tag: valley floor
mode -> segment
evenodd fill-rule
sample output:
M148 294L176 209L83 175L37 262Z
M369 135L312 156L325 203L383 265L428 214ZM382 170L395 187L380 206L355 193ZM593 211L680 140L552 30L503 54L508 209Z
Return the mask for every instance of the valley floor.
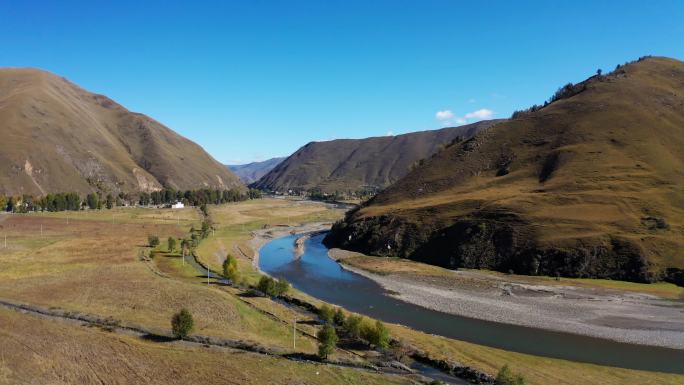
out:
M668 284L644 285L624 283L627 287L638 291L616 289L617 285L594 283L578 280L563 279L559 281L473 270L455 271L401 259L372 257L333 248L330 252L331 257L341 262L344 267L374 280L393 293L396 298L431 309L452 314L486 320L591 336L629 343L684 349L684 303L681 299L663 298L657 294L673 297L682 295L676 286Z
M163 384L414 384L424 380L418 376L375 373L357 368L301 362L287 358L291 354L315 354L317 345L312 335L321 327L315 315L302 313L268 298L244 296L244 289L225 286L211 279L211 285L175 252L167 252L166 239L187 237L190 228L200 229L202 217L196 209L169 210L124 208L111 210L15 215L0 215L0 299L71 316L88 315L113 322L112 328L92 323L86 324L0 307L0 384L40 383L45 384L117 384L140 383ZM222 259L228 252L237 257L240 273L247 284L255 284L261 275L255 267L260 246L273 237L312 229L311 223L329 223L343 216L343 211L318 203L265 199L208 207L216 230L197 248L198 260L220 272ZM528 385L570 385L579 383L600 385L651 384L684 384L683 375L616 368L522 354L427 334L397 325L388 324L392 337L426 352L433 359L456 361L494 376L504 363L525 376ZM278 353L271 355L204 344L174 341L164 337L170 334L170 317L182 307L188 308L196 321L193 336L228 341L240 340ZM331 357L338 362L363 363L373 359L368 351L350 352L339 349ZM139 327L152 332L152 339L112 330L120 327ZM157 235L162 241L153 258L146 258L148 235ZM291 296L319 306L323 303L294 289ZM298 334L296 348L292 347L292 320L296 315Z

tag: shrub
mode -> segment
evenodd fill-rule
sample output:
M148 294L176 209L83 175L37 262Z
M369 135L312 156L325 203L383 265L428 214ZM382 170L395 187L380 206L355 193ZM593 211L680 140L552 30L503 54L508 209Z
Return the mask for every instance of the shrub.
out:
M497 375L496 380L496 385L525 385L525 381L524 377L518 374L514 374L506 364L500 370Z
M287 292L289 288L289 284L285 279L277 280L267 276L262 276L256 288L263 293L273 297L282 295Z
M176 246L176 239L172 237L169 237L167 241L168 247L168 252L170 252L170 253L174 251Z
M344 326L349 335L353 338L361 338L361 327L363 318L361 316L351 315L346 319Z
M330 324L326 324L317 334L317 338L319 339L319 345L318 354L321 359L325 359L333 352L338 341L338 338L334 327Z
M323 304L320 308L318 312L320 318L327 323L329 323L333 321L334 317L334 311L329 305L325 304Z
M229 253L223 263L223 275L228 279L234 282L234 283L238 281L239 277L239 273L237 265L237 259Z
M345 319L345 315L341 308L337 308L337 310L335 312L333 317L333 321L335 324L336 325L340 326L344 325Z
M183 308L177 313L172 317L172 329L173 335L177 338L182 339L186 337L192 330L194 326L194 322L191 314L187 309Z
M148 235L148 242L149 246L153 248L158 246L160 244L159 237L150 235L149 237Z

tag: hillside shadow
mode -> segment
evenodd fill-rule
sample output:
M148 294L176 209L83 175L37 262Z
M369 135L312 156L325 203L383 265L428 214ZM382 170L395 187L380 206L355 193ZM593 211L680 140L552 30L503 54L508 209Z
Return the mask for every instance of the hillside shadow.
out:
M140 337L144 340L154 342L164 343L176 341L177 339L173 337L154 334L149 333L142 336Z

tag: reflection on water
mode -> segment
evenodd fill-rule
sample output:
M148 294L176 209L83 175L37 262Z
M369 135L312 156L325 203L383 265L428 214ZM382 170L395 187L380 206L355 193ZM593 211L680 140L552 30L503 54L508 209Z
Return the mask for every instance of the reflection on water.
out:
M620 343L601 339L479 320L442 313L391 298L375 281L345 270L327 255L327 249L321 242L324 235L313 236L305 242L305 253L299 258L294 258L294 242L298 235L292 235L272 240L260 250L260 268L277 278L285 278L298 289L327 302L342 306L346 309L388 322L406 325L417 330L475 343L524 353L635 369L679 373L684 374L684 350L650 347Z

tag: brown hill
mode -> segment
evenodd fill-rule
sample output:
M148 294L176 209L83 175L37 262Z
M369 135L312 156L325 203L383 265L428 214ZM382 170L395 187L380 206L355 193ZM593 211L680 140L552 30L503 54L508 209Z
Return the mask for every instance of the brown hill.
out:
M279 191L290 189L303 190L318 188L325 192L344 191L354 191L364 188L384 188L407 174L412 165L438 151L443 146L457 138L469 138L499 121L491 120L471 124L463 126L418 132L395 136L374 137L362 139L342 139L319 142L311 142L301 148L261 178L253 186L261 189Z
M449 267L489 268L520 273L612 278L647 281L663 278L684 284L684 261L684 62L667 58L648 58L622 66L607 76L594 76L559 93L559 99L540 109L520 114L475 137L447 148L337 224L326 240L328 244L379 255L397 255Z
M179 189L214 188L228 188L241 186L239 179L205 152L201 147L145 115L131 112L105 96L90 93L63 78L41 70L5 68L0 70L0 174L0 194L23 194L42 195L48 192L73 191L83 193L95 191L126 192L148 191L166 187Z

